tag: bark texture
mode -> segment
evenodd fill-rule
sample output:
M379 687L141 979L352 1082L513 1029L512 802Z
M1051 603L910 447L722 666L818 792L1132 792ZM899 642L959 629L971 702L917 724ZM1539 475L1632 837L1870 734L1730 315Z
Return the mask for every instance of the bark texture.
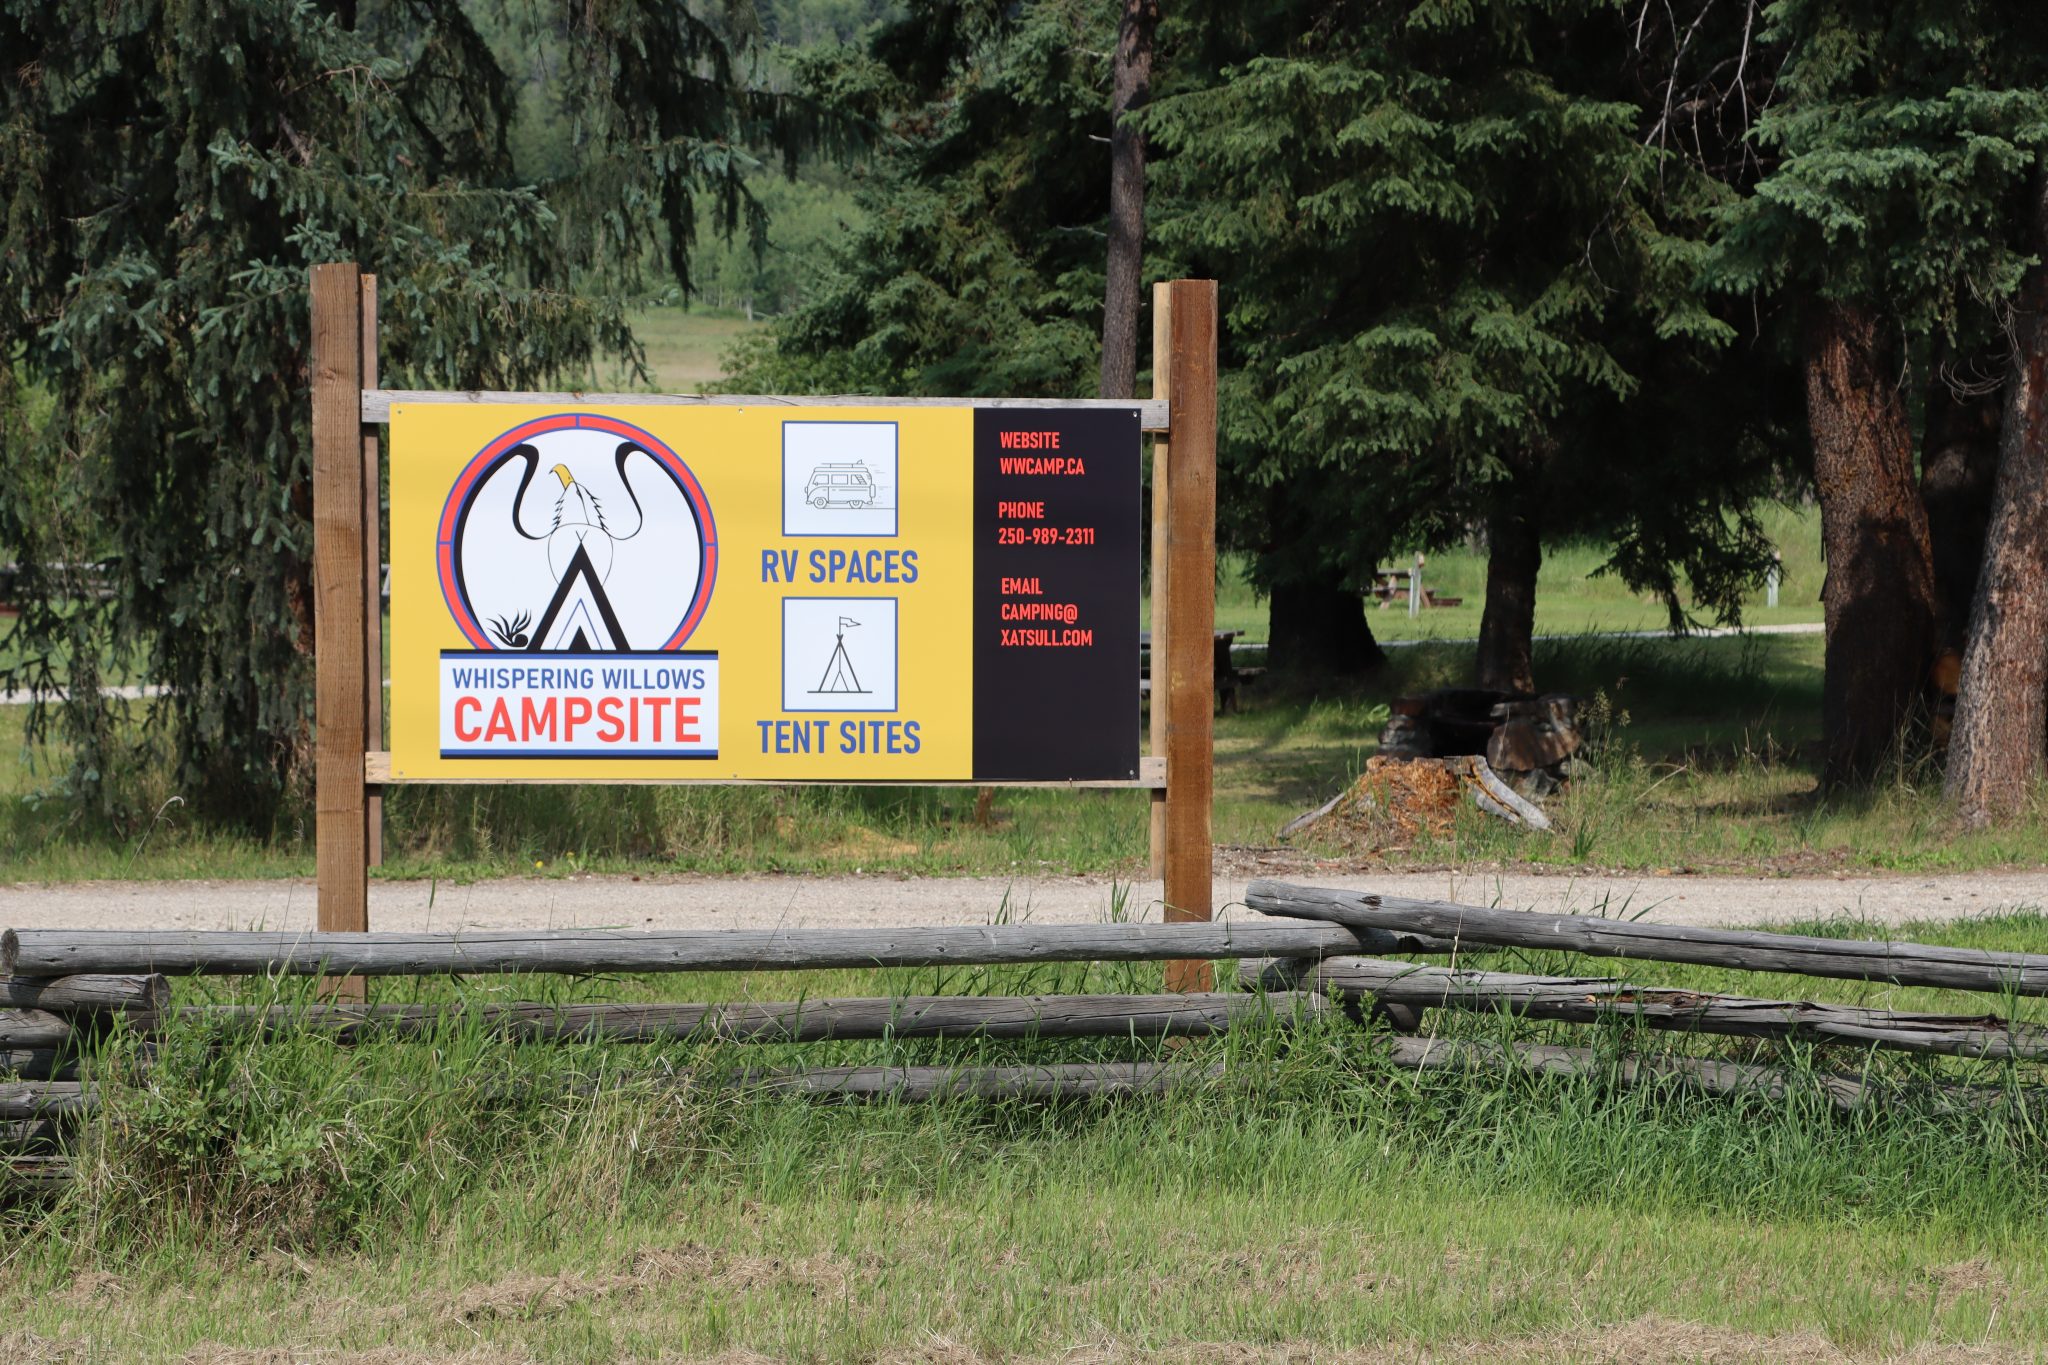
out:
M2012 817L2024 806L2032 780L2039 773L2048 732L2048 506L2048 265L2038 264L2028 272L2014 310L2014 348L2006 385L1996 486L1963 664L1945 783L1947 797L1966 824L1983 824ZM2037 184L2034 202L2036 251L2048 242L2048 183Z
M1366 621L1362 594L1319 583L1300 585L1276 585L1269 598L1269 664L1275 671L1298 675L1354 675L1378 666L1385 657Z
M1534 693L1533 627L1537 580L1542 558L1541 531L1533 498L1527 496L1523 480L1516 480L1514 492L1494 508L1488 519L1488 556L1486 593L1477 649L1477 683L1482 688L1521 693Z
M1912 440L1898 381L1897 347L1887 328L1868 310L1841 303L1821 303L1808 320L1805 348L1807 398L1827 568L1823 597L1826 632L1823 702L1824 783L1834 785L1867 777L1891 748L1926 681L1937 643L1937 605L1927 513L1914 478Z
M1103 398L1130 398L1135 389L1144 238L1146 144L1143 135L1126 117L1149 99L1154 34L1160 13L1156 0L1123 0L1114 65L1111 146L1111 185L1102 352L1099 393Z
M1935 585L1941 614L1940 648L1960 654L1967 641L1970 614L1983 557L1999 461L2001 385L1960 391L1947 373L1937 376L1928 388L1922 455L1921 492L1928 519ZM2006 365L2003 356L1960 365L1954 379L1980 385L1983 375L1999 375Z

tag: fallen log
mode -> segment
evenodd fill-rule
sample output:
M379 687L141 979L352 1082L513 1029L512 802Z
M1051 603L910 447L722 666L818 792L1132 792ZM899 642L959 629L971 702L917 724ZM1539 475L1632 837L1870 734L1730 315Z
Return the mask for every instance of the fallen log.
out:
M1469 755L1456 759L1449 759L1445 762L1472 784L1471 792L1475 805L1510 822L1543 831L1551 829L1551 823L1542 810L1524 798L1496 774L1484 755Z
M57 1047L67 1045L74 1040L77 1031L72 1020L54 1013L38 1010L0 1010L0 1050L35 1047Z
M977 996L826 999L784 1003L736 1002L722 1004L590 1005L512 1004L469 1006L196 1007L181 1011L181 1018L200 1023L259 1024L270 1031L304 1028L332 1032L346 1042L371 1033L413 1038L473 1019L483 1028L522 1042L655 1042L691 1039L743 1042L804 1042L840 1039L978 1037L997 1038L1130 1036L1144 1038L1220 1033L1241 1022L1270 1013L1284 1018L1320 1008L1320 996L1306 992L1261 997L1232 993L1141 995Z
M1248 886L1245 903L1263 914L1320 920L1362 930L1401 931L1469 945L1510 946L1761 971L2034 996L2048 995L2048 955L1663 925L1580 916L1491 909L1258 880Z
M1239 976L1249 985L1278 981L1415 1009L1436 1007L1573 1023L1636 1022L1655 1029L1744 1037L1761 1037L1983 1059L2048 1059L2048 1029L2014 1022L1993 1014L1970 1016L1910 1013L1806 1001L1769 1000L1641 986L1609 978L1570 978L1452 969L1397 961L1346 957L1325 959L1300 971L1293 963L1242 963Z
M17 1122L85 1112L95 1105L96 1097L90 1087L77 1082L53 1081L0 1083L0 1122Z
M1395 1037L1389 1040L1385 1054L1395 1065L1419 1070L1502 1073L1522 1071L1537 1075L1570 1077L1599 1076L1625 1088L1675 1083L1719 1096L1751 1096L1779 1102L1792 1092L1792 1080L1776 1069L1711 1059L1670 1056L1615 1058L1587 1049L1518 1042L1509 1044L1488 1040ZM1818 1074L1811 1079L1834 1107L1845 1111L1860 1106L1865 1092L1862 1083Z
M1916 1083L1892 1084L1840 1073L1791 1073L1773 1068L1713 1059L1668 1055L1617 1058L1589 1049L1520 1042L1505 1044L1491 1040L1394 1037L1388 1040L1385 1055L1397 1065L1419 1070L1503 1073L1520 1071L1542 1076L1602 1078L1625 1089L1672 1084L1722 1097L1751 1097L1778 1103L1803 1091L1821 1096L1837 1111L1852 1112L1875 1103L1915 1104L1932 1102L1945 1109L1982 1109L2020 1098L2034 1104L2048 1103L2048 1091L1990 1086Z
M750 1091L833 1099L920 1102L957 1098L1025 1100L1038 1101L1129 1094L1157 1094L1176 1087L1214 1083L1224 1075L1221 1064L1193 1067L1170 1063L1118 1062L1110 1063L965 1068L905 1066L819 1068L800 1071L743 1075L736 1083Z
M139 973L118 975L76 974L63 971L30 972L17 976L0 953L0 1009L44 1011L58 1013L91 1013L113 1011L150 1011L169 1006L170 986L165 977L142 968Z
M512 972L605 973L883 967L1230 958L1450 950L1450 946L1408 934L1327 923L1202 922L1198 923L948 927L640 932L586 931L482 931L460 934L45 930L8 930L0 935L0 971L31 977L113 972L237 975L421 975Z

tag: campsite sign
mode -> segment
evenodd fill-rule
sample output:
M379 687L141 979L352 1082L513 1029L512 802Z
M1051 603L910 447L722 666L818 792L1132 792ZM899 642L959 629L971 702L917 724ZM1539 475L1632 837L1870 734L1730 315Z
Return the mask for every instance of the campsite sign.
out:
M1207 919L1211 913L1218 296L1215 281L1163 281L1153 288L1153 395L1140 399L678 395L382 389L376 278L343 261L310 270L317 921L321 933L369 929L368 870L382 861L383 793L396 783L903 783L975 786L981 814L999 785L1122 788L1149 792L1149 844L1169 919ZM1150 439L1150 752L1139 753L1140 441ZM1209 990L1207 962L1169 963L1168 988ZM361 999L360 981L334 980L329 993Z
M599 405L395 402L391 405L391 779L1029 782L1135 779L1139 772L1140 410L1132 408L641 406L614 399Z

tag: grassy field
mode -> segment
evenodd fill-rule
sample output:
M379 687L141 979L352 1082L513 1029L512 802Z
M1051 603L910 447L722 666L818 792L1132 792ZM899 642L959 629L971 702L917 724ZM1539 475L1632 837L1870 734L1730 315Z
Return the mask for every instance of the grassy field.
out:
M1608 554L1603 546L1581 543L1547 548L1538 579L1536 629L1539 634L1568 636L1593 632L1662 631L1668 628L1668 614L1659 599L1631 592L1619 578L1602 572ZM1426 592L1461 600L1456 607L1427 608L1411 619L1404 603L1375 604L1367 615L1374 636L1386 641L1471 639L1477 636L1484 603L1486 563L1484 554L1462 545L1428 555L1423 573ZM1782 559L1779 606L1767 607L1767 593L1760 586L1745 600L1743 620L1749 626L1821 622L1820 587L1824 576L1817 509L1774 505L1760 509L1760 520ZM1240 631L1247 642L1267 639L1267 605L1246 579L1242 559L1226 555L1217 595L1217 628ZM1408 567L1413 553L1396 554L1385 567ZM1149 626L1149 601L1143 614Z
M653 392L697 392L725 376L724 355L738 341L766 324L748 321L740 314L698 306L687 309L676 307L653 309L632 315L631 327L644 348L652 380L646 387ZM610 376L606 387L628 387L627 376Z
M1415 1075L1376 1059L1368 1031L1335 1018L1241 1032L1169 1051L1122 1042L900 1042L741 1049L730 1045L515 1047L458 1024L426 1040L343 1047L299 1031L260 1045L179 1023L163 1041L147 1085L109 1056L105 1107L75 1151L86 1181L64 1205L1 1214L0 1353L10 1360L796 1360L813 1361L1489 1359L2027 1359L2048 1334L2048 1161L2038 1097L2017 1095L1989 1109L1929 1109L1906 1096L1934 1077L2000 1084L2021 1078L2006 1066L1878 1057L1896 1102L1843 1118L1811 1099L1729 1102L1573 1080ZM838 1107L753 1098L658 1079L671 1066L709 1081L742 1065L1080 1060L1143 1055L1225 1065L1237 1080L1137 1102ZM787 998L876 992L1020 993L1157 987L1156 966L738 975L557 985L558 998ZM1501 952L1488 965L1934 1010L1983 1010L1979 996ZM1511 1023L1444 1013L1427 1021L1439 1033L1591 1042L1617 1056L1677 1048L1784 1067L1863 1066L1860 1053ZM1969 925L1913 925L1905 936L1961 946L2033 947L2048 921L2021 916ZM567 1096L570 1076L610 1076L595 1099ZM251 985L245 998L304 1000L303 990ZM453 987L397 986L435 1000Z

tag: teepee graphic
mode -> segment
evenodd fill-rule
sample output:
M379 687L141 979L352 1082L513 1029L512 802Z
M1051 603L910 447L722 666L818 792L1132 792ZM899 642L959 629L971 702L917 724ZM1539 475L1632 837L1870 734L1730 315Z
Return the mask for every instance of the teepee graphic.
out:
M525 648L530 651L564 650L573 652L620 651L631 649L625 632L604 589L601 576L594 567L586 546L576 545L555 592Z
M841 615L837 620L838 627L834 648L818 686L812 690L812 694L866 694L867 690L861 686L844 645L844 631L850 627L858 627L860 622Z

